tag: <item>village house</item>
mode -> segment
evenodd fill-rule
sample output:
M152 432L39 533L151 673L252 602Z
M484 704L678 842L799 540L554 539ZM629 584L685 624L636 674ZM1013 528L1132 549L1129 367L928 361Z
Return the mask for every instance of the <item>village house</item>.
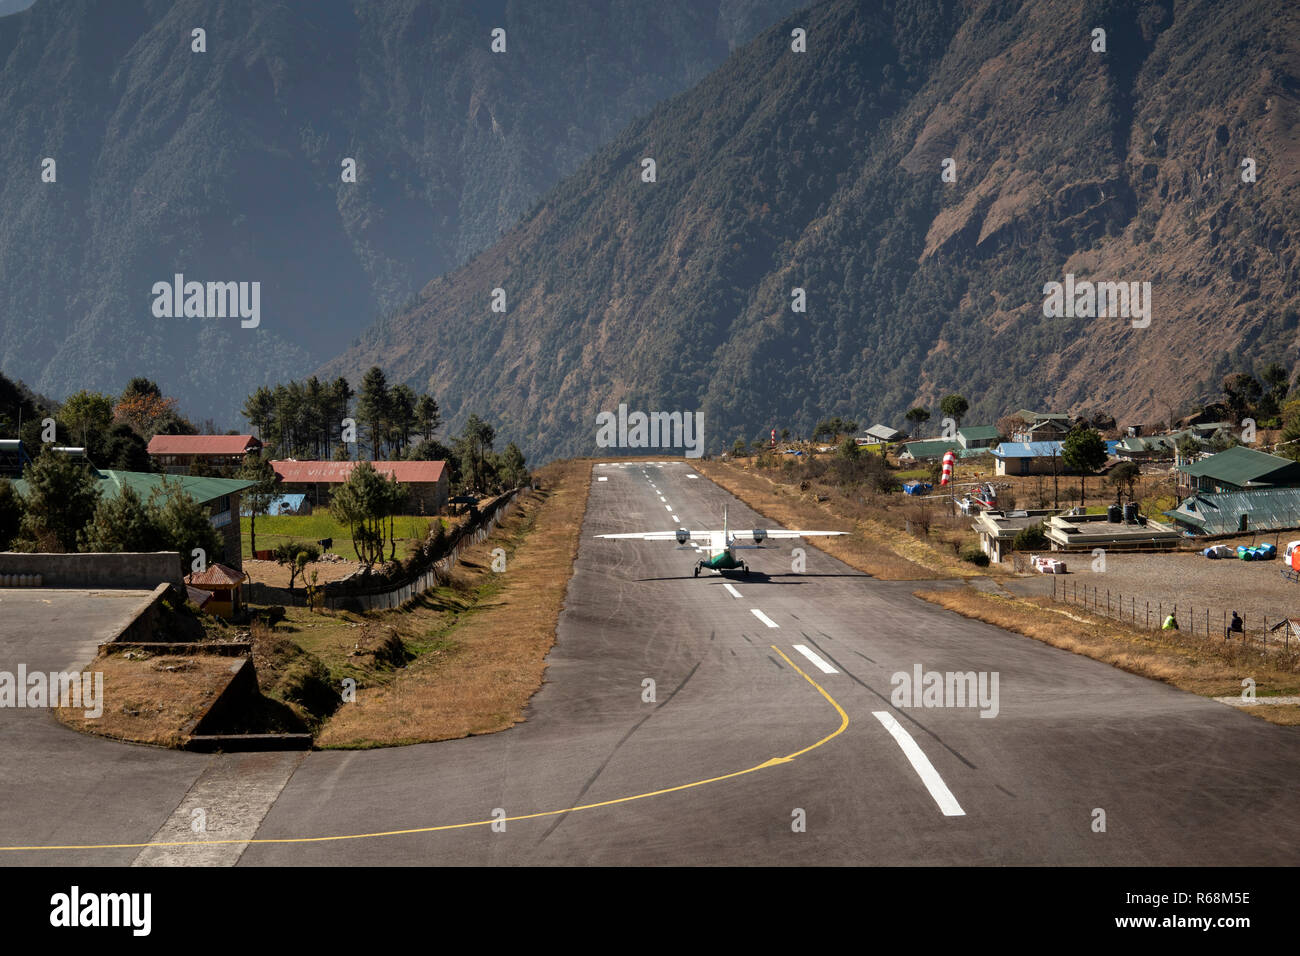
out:
M865 442L860 439L858 443L891 443L900 441L908 437L904 432L882 424L877 424L865 429L863 433L866 438Z
M1013 548L1014 539L1020 532L1041 522L1058 512L1050 509L1038 510L1021 510L1008 513L998 510L982 511L972 523L972 529L977 533L982 551L993 562L1000 562Z
M1243 446L1235 446L1210 457L1180 465L1177 470L1185 477L1185 485L1195 492L1214 493L1245 491L1250 489L1300 486L1300 463Z
M370 463L380 474L389 476L406 487L409 497L409 507L416 513L435 515L447 504L449 489L449 471L444 461L375 461ZM281 494L305 494L313 506L327 505L334 489L346 482L358 461L302 461L290 459L272 461L272 467L279 479Z
M118 497L125 488L130 488L143 502L148 503L155 494L164 495L175 487L206 508L209 520L221 540L221 553L206 556L209 562L222 561L238 570L242 569L240 526L238 518L240 495L253 483L245 480L180 475L168 476L159 474L102 469L90 469L97 480L101 499ZM25 496L28 490L25 480L18 480L13 483L18 495Z
M995 473L1000 476L1047 474L1064 474L1067 470L1061 457L1062 449L1062 441L1038 441L1034 442L1003 442L990 451L995 460Z
M977 449L989 449L998 444L1001 437L995 426L965 426L957 430L957 440L962 449L970 450Z
M1300 488L1257 488L1248 491L1216 493L1197 492L1183 499L1175 509L1164 513L1190 536L1207 536L1276 531L1300 527Z
M232 475L241 467L247 454L261 451L262 442L252 435L154 435L146 446L148 453L160 470L169 474L190 475L197 464L200 469L219 474Z
M1011 442L1026 443L1061 440L1072 429L1073 421L1069 415L1058 413L1036 412L1023 409L1015 413L1022 425L1010 436Z

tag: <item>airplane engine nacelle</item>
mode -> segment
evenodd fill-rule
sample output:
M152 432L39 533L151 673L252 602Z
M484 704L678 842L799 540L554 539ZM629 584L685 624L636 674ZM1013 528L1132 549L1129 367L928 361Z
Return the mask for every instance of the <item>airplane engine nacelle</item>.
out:
M754 529L752 532L755 543L760 544L766 539L767 533L765 529Z
M690 538L690 534L688 530L683 528L676 529L676 539L679 544L686 544Z

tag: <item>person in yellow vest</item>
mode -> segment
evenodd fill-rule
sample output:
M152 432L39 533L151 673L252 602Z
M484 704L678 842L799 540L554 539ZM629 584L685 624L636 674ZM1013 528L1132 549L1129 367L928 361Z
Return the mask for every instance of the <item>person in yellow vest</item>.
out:
M1175 606L1162 624L1162 630L1179 630L1179 626L1176 619L1176 606Z

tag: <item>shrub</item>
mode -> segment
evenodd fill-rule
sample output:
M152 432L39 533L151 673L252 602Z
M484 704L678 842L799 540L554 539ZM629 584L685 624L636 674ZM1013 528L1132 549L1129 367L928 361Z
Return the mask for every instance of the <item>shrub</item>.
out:
M1013 540L1013 549L1018 551L1035 550L1040 550L1048 544L1042 521L1021 530Z

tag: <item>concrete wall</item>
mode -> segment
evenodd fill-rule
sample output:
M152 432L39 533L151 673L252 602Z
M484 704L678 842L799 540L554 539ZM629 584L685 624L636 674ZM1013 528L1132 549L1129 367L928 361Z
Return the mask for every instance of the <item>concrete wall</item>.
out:
M175 552L123 553L32 554L16 552L0 552L0 574L41 574L43 587L64 588L150 589L163 582L183 587L179 554Z

